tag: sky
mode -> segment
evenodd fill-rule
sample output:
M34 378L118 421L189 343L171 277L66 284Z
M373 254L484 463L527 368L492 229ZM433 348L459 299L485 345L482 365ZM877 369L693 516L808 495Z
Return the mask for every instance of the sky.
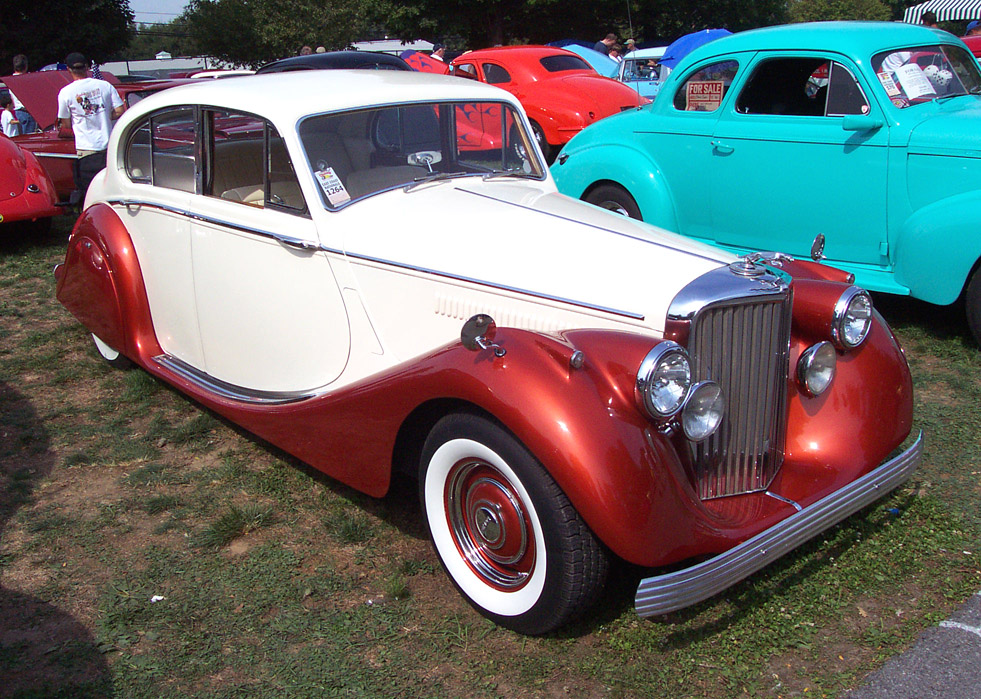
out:
M136 23L166 23L171 21L179 15L187 4L187 0L130 0L130 7L134 14Z

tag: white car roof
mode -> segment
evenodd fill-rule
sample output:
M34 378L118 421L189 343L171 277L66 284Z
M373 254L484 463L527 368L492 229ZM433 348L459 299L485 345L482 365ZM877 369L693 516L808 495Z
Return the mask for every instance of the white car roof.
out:
M168 105L206 105L255 113L279 123L293 123L306 115L356 108L412 102L456 100L504 100L518 106L517 100L504 90L464 78L414 72L386 70L305 70L239 77L233 80L209 80L167 89L147 97L125 113L127 121Z

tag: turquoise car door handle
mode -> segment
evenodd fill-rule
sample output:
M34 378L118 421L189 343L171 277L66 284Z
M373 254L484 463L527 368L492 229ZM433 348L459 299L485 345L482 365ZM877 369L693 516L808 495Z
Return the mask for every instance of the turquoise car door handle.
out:
M723 142L712 140L711 144L715 152L722 154L728 154L734 151L733 147Z

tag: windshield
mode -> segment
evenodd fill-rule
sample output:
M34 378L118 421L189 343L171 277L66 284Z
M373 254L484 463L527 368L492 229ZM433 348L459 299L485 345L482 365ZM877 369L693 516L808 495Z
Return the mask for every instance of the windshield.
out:
M981 73L974 58L961 47L943 45L915 47L880 53L873 58L872 65L882 87L893 104L901 109L940 98L969 94L981 94Z
M309 117L299 125L299 134L311 169L319 185L325 205L333 209L380 192L402 187L411 192L422 188L417 185L462 177L500 175L542 179L545 171L514 107L500 102L453 102L408 104Z

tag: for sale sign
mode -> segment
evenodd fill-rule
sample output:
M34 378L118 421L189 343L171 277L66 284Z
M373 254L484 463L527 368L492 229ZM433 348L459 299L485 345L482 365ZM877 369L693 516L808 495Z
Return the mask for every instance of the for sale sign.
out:
M686 111L714 111L720 106L725 90L725 83L721 80L711 80L709 81L692 81L687 84L687 104Z

